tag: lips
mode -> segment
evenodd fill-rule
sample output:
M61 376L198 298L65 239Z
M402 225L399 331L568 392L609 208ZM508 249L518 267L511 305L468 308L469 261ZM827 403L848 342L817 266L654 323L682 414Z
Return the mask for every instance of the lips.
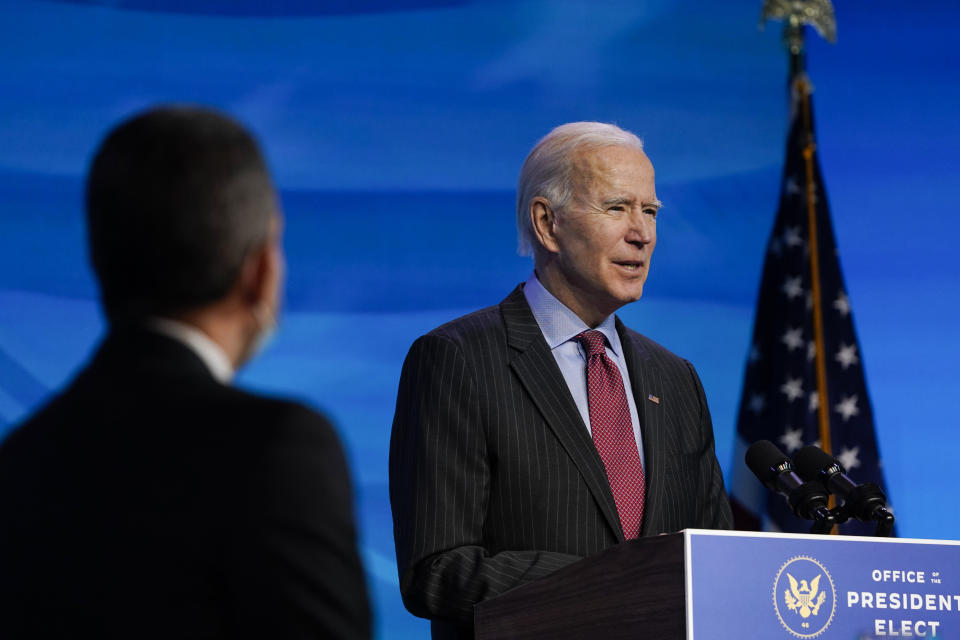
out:
M642 261L628 261L614 261L614 265L615 264L629 271L639 271L643 265Z

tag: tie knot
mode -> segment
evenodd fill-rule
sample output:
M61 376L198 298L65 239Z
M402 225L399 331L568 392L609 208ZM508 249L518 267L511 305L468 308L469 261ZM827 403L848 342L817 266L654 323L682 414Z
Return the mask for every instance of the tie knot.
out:
M583 346L586 351L588 357L605 354L605 338L602 332L595 330L587 330L577 335L576 338Z

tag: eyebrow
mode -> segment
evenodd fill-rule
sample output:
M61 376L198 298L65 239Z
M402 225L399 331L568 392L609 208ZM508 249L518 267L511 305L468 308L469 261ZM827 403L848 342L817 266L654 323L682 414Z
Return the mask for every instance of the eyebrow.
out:
M626 196L616 196L604 200L602 204L605 206L616 205L633 205L636 200L634 198Z
M603 206L608 206L621 204L624 205L633 205L636 201L634 198L630 197L619 196L610 198L603 201ZM656 199L647 203L641 203L641 207L654 207L658 209L663 208L663 204L660 200Z

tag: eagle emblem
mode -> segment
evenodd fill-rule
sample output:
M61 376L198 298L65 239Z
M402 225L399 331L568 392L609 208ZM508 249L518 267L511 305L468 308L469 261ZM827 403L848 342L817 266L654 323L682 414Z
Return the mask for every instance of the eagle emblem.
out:
M826 598L826 594L818 588L822 575L818 575L808 584L807 580L798 581L791 574L786 573L791 587L784 591L784 597L787 608L805 619L817 615Z
M837 602L836 587L827 568L815 559L805 555L798 555L785 562L777 573L771 594L773 606L778 620L789 633L802 640L811 640L823 634L832 623L836 612Z

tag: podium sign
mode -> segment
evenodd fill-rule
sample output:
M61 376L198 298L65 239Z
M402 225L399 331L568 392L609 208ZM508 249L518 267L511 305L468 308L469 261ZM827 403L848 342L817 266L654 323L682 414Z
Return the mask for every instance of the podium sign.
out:
M960 638L960 543L943 541L688 530L684 532L686 599L686 636L688 640L738 640L747 637L769 640L780 638L867 639L896 638Z
M474 613L477 640L581 640L588 637L609 640L721 640L764 639L879 640L913 638L960 639L960 543L944 541L689 530L679 533L628 541L477 605Z

